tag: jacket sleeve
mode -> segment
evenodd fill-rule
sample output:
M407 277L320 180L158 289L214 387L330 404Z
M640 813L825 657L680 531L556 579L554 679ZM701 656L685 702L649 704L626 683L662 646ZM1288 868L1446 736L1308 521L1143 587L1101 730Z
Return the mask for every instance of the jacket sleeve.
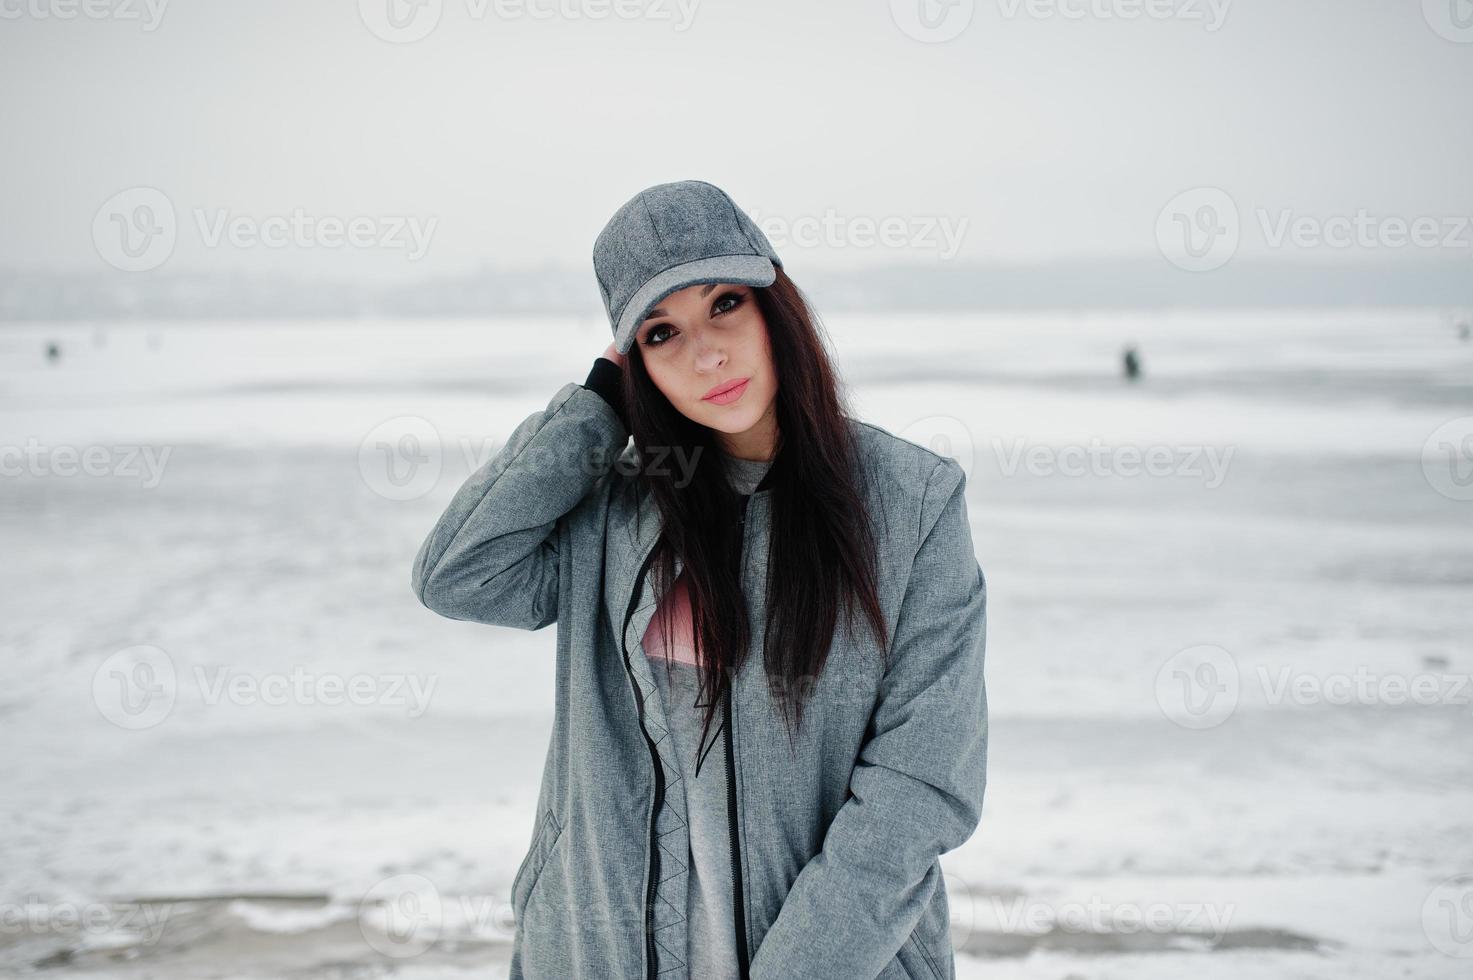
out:
M987 715L984 675L986 589L984 577L974 551L964 496L965 474L956 462L944 459L932 472L921 508L920 544L912 566L867 737L852 771L848 796L828 828L822 848L800 871L750 965L753 980L798 980L834 977L875 978L894 958L917 925L939 877L929 873L938 856L965 843L980 820L986 777Z
M629 435L624 419L618 383L622 368L599 357L584 384L566 383L546 407L522 420L497 454L468 478L458 490L419 549L412 570L412 590L423 605L448 618L532 630L540 629L556 621L559 589L558 521L578 505L626 447Z

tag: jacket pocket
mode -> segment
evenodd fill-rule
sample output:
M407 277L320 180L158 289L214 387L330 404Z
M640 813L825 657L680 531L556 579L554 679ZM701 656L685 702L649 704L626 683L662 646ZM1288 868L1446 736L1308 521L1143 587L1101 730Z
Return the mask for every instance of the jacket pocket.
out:
M919 934L912 933L891 960L875 979L878 980L951 980L949 975L941 971L928 955Z
M939 963L918 930L909 937L900 954L909 972L918 980L952 980L953 974Z
M522 918L536 885L556 843L562 832L562 827L551 812L547 811L538 826L531 845L514 878L511 890L512 909L517 921Z
M951 940L950 902L943 877L907 942L922 971L916 975L932 980L955 980L954 953Z

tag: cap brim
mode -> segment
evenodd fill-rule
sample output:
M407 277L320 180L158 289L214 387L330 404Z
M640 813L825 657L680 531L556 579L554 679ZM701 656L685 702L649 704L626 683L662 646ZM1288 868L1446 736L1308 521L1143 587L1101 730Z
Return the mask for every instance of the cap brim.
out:
M638 289L626 304L614 333L615 348L621 354L627 354L632 347L636 329L659 302L671 293L688 286L707 283L731 283L757 287L770 285L776 280L776 268L770 259L763 255L736 254L702 258L667 269L648 280Z

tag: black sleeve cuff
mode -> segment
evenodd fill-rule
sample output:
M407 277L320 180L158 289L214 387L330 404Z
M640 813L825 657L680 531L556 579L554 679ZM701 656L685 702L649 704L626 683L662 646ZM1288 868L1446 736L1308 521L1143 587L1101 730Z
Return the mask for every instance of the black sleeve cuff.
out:
M603 398L615 412L627 430L630 428L624 404L623 391L623 368L609 359L600 356L595 361L583 385Z

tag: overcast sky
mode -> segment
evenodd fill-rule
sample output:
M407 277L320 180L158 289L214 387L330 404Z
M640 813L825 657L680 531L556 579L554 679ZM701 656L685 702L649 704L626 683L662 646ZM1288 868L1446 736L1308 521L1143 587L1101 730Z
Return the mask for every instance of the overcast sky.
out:
M1369 213L1450 220L1473 213L1473 26L1467 0L1282 0L996 0L960 3L931 31L917 17L917 0L805 3L794 0L619 0L644 16L596 18L613 0L527 0L536 10L488 0L330 0L96 0L90 17L72 0L0 0L0 165L3 169L0 266L109 271L99 252L112 196L152 187L173 207L176 229L166 268L410 277L464 272L480 264L588 266L592 240L614 209L643 186L694 177L720 184L761 221L837 220L838 245L777 244L781 253L822 266L945 258L1029 260L1071 256L1156 254L1159 213L1177 193L1202 186L1224 190L1252 226L1257 212L1325 217ZM248 234L297 209L313 226L304 243L266 248ZM363 217L371 244L331 249L318 221ZM867 246L863 219L904 221L904 245ZM246 238L210 245L210 231L238 218ZM1244 233L1244 251L1261 250L1258 231Z

